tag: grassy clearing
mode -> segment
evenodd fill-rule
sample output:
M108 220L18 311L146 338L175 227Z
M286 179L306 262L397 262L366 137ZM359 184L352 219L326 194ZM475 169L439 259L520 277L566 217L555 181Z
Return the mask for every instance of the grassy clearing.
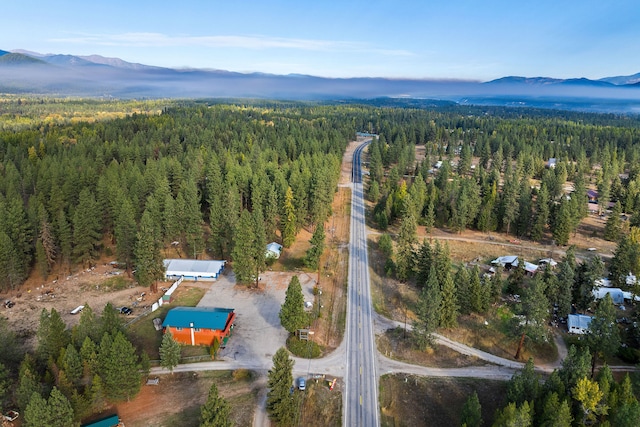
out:
M251 426L256 405L259 386L259 376L253 372L245 370L235 371L211 371L195 373L178 373L162 376L159 386L146 386L134 400L118 405L118 412L126 422L127 426L139 427L156 426L173 426L196 427L200 425L200 407L206 401L211 384L215 382L218 388L220 395L224 397L231 406L231 416L235 426Z
M508 306L503 305L496 307L492 307L485 316L474 314L459 317L457 328L453 329L439 330L442 334L456 341L507 359L514 359L521 336L514 334L512 326L512 313ZM535 343L525 338L525 345L521 354L521 361L533 357L536 364L542 364L555 361L558 356L558 351L552 339L545 343Z
M381 423L382 427L391 426L453 426L460 425L460 416L462 408L467 398L476 390L481 404L484 425L493 425L495 411L503 405L507 382L468 378L426 378L400 374L382 376L380 380L379 395L381 410Z
M342 426L342 393L336 389L330 391L326 381L320 380L316 383L316 379L307 381L307 389L305 393L301 411L301 417L299 425L309 427Z
M423 351L418 349L414 344L411 331L407 331L405 337L405 330L399 327L395 329L386 331L384 334L377 337L377 347L380 352L386 356L396 360L428 367L447 368L457 368L471 366L482 366L488 363L475 357L463 355L444 346L435 344L434 346Z

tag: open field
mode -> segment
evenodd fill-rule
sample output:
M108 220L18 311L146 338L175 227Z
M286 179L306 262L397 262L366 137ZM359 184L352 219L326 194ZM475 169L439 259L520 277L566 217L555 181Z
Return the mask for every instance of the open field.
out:
M211 384L215 382L218 387L220 395L224 396L232 408L232 417L237 427L251 426L256 405L258 390L265 385L254 372L241 370L239 371L216 371L193 373L177 373L161 376L159 384L155 386L143 386L137 397L129 402L117 405L117 411L120 417L128 427L174 426L195 427L199 426L200 406L206 401Z
M398 374L396 375L385 375L380 378L380 386L381 426L431 426L435 427L460 425L460 416L462 408L467 398L476 390L482 407L483 425L492 425L495 412L503 403L507 382L466 378L427 378Z

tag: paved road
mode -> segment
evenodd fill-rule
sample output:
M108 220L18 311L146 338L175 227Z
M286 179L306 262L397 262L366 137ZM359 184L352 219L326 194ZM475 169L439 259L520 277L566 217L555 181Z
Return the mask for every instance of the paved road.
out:
M348 289L346 345L346 363L343 426L379 426L377 391L376 354L373 329L372 305L370 292L364 198L361 174L361 155L363 150L370 141L366 141L354 151L352 170L352 197Z

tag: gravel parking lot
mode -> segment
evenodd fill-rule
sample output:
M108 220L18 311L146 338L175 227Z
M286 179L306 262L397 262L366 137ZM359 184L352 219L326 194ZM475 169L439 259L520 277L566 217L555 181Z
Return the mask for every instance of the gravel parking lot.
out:
M235 276L231 270L227 269L217 281L212 283L209 289L199 303L198 307L217 307L234 308L236 313L235 329L225 348L218 353L218 358L226 360L241 360L254 361L270 359L279 348L285 345L287 333L280 324L279 315L280 308L285 299L286 289L292 277L298 275L302 288L305 300L313 302L313 288L315 284L314 278L306 273L274 272L264 272L261 276L259 289L251 289L241 285L236 285Z

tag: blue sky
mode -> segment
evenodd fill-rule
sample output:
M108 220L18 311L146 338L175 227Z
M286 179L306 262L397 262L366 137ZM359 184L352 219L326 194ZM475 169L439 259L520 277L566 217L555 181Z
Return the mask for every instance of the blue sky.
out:
M365 1L203 0L157 1L137 0L12 0L3 2L0 30L0 50L24 49L42 53L97 54L156 66L221 69L243 72L257 71L280 74L298 73L332 77L446 78L488 80L508 75L599 78L640 73L640 4L635 0L543 0L529 1L479 0Z

